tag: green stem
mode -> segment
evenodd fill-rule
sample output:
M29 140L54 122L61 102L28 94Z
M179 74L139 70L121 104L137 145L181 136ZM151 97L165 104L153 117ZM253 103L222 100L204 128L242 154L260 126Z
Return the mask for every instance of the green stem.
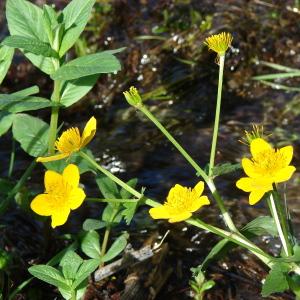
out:
M10 201L12 200L14 196L20 189L25 183L36 165L36 161L34 160L33 160L20 178L17 183L4 200L0 202L0 215L4 213L9 205Z
M271 268L273 264L272 261L272 257L270 256L254 244L241 235L237 233L231 232L226 231L217 227L210 225L198 219L194 219L190 218L190 219L186 220L187 223L208 231L237 244L242 247L250 251L255 255L269 267Z
M87 197L89 198L85 198L85 200L95 202L99 202L104 203L102 202L113 203L134 203L138 202L139 199L107 199L99 198L95 198Z
M212 142L210 155L209 170L209 176L212 176L212 172L214 167L215 155L216 151L217 139L218 135L220 118L221 104L222 93L223 75L225 59L225 55L220 55L219 72L218 86L217 99L216 108L214 126Z
M16 140L12 139L12 149L10 157L9 169L8 172L8 177L11 177L12 175L13 170L14 166L15 158L15 141Z
M191 165L207 184L210 189L213 196L216 201L219 208L222 214L224 220L226 224L231 231L238 231L234 224L227 210L224 205L223 201L221 197L218 193L212 179L207 175L204 171L192 158L186 151L175 139L167 130L156 118L147 108L146 106L138 106L137 108L143 112L158 128L176 148Z
M127 184L107 170L100 165L96 162L84 152L80 151L79 154L81 157L87 161L93 166L120 186L137 198L140 199L144 198L143 199L146 205L152 206L155 207L159 206L160 204L155 201L145 197L140 193Z
M285 216L283 212L282 207L280 201L279 194L277 193L276 186L274 186L274 192L270 194L269 203L269 207L277 228L278 233L286 256L292 256L293 254L293 249L289 239L289 234L288 227Z
M61 85L60 81L54 81L54 88L53 93L51 99L54 105L53 107L52 105L49 133L48 152L51 155L53 155L55 151L55 145L57 130L58 121L59 109L60 95L60 91Z
M72 290L71 295L71 300L76 300L77 298L76 294L76 290Z

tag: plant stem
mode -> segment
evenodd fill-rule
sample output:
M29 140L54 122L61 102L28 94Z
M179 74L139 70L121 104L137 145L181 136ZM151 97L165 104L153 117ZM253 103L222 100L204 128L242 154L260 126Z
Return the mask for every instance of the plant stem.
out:
M13 198L13 197L20 189L25 183L28 178L36 165L36 161L34 159L27 168L17 183L4 200L0 202L0 215L4 213L6 210L10 202Z
M116 203L134 203L138 202L138 199L107 199L99 198L95 198L87 197L89 198L85 198L85 200L95 202L99 202Z
M280 239L286 256L292 256L293 252L292 247L289 240L289 236L287 224L283 213L282 208L279 202L280 198L279 200L278 194L275 189L274 193L271 192L268 201L270 210L276 225L279 236Z
M127 184L107 170L100 165L96 162L84 152L80 151L79 154L81 157L87 161L93 166L120 186L137 198L140 199L144 198L143 199L143 200L147 205L155 207L161 205L155 201L145 197L140 193Z
M71 295L71 300L76 300L77 298L76 294L76 290L72 290Z
M225 55L220 55L219 72L218 87L216 108L214 125L212 142L210 155L209 170L209 176L212 176L212 172L214 167L215 155L216 151L217 139L218 135L220 118L221 104L222 93L223 75L225 59Z
M13 170L14 166L15 158L15 141L16 140L12 139L12 148L10 158L9 168L8 173L8 177L11 177L12 175Z
M158 128L176 148L191 165L207 184L210 189L213 196L216 201L219 208L222 214L224 220L226 224L231 231L238 231L234 224L227 210L224 205L223 201L221 197L217 191L212 179L207 175L204 171L193 159L179 143L175 139L167 130L157 119L147 108L146 106L140 106L136 108L141 110Z
M273 264L272 259L272 257L270 256L254 244L238 233L230 232L224 230L208 224L198 219L194 219L190 218L190 219L186 220L187 223L208 231L237 244L242 247L250 251L255 255L269 267L271 268Z
M60 91L61 85L60 81L54 81L54 88L53 93L51 99L54 105L53 107L52 105L49 133L48 152L51 155L53 155L55 151L55 145L57 130L58 121L59 109L60 95Z

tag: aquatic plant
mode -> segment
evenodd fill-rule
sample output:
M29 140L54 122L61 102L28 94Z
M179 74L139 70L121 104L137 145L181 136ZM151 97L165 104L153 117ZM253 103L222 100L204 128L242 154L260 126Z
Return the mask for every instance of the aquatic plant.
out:
M215 117L209 163L206 168L200 166L146 106L138 90L133 87L123 93L128 103L146 116L165 136L193 168L198 182L193 189L177 184L170 189L164 204L148 198L144 188L137 188L137 178L125 182L102 166L87 147L96 134L96 117L90 117L81 135L77 126L65 130L57 140L59 114L60 110L70 107L90 91L101 74L117 72L122 67L115 55L124 49L109 50L81 56L68 61L67 53L77 42L89 19L95 0L73 0L59 13L52 6L46 5L41 8L26 0L7 0L6 13L10 35L1 42L0 53L1 83L9 67L15 50L19 49L33 64L53 80L53 91L50 99L38 97L39 88L35 86L10 94L0 94L0 133L5 134L11 127L13 138L33 160L22 176L13 181L14 185L2 192L5 196L0 203L0 214L4 214L13 203L16 195L24 186L37 164L47 169L44 176L45 192L31 191L30 213L44 224L45 240L49 238L50 227L47 220L52 219L51 227L55 228L67 223L70 212L77 209L86 201L97 202L102 213L98 219L87 218L82 225L83 232L69 236L68 246L48 261L27 268L31 275L56 287L64 299L83 299L90 275L97 269L101 271L105 264L117 258L127 246L129 235L126 231L118 234L117 238L111 243L111 233L114 227L122 222L129 226L139 206L149 207L149 215L154 219L167 219L170 223L183 222L214 234L222 238L208 254L202 265L194 269L193 278L190 283L198 299L202 299L205 291L213 287L214 282L205 278L205 272L209 261L213 259L230 243L250 251L270 269L262 288L262 296L290 289L299 297L299 280L300 276L299 257L300 248L291 228L288 210L284 205L277 187L280 183L288 181L296 170L291 164L293 153L293 146L275 149L257 127L253 134L246 132L246 137L252 157L242 159L242 166L247 176L237 180L236 186L249 194L249 201L252 206L263 198L267 199L271 216L261 216L238 229L215 183L215 177L235 171L237 167L227 163L219 165L215 164L221 109L222 87L226 53L230 48L233 39L231 34L224 32L207 38L204 43L218 55L219 75ZM253 234L259 236L262 232L278 236L282 246L280 257L275 257L258 247L252 239ZM198 215L197 211L214 201L216 202L226 229L206 223ZM89 197L79 182L80 173L91 172L99 189L99 197ZM49 124L37 117L32 116L24 112L47 108L51 111ZM0 248L1 268L9 268L9 255ZM10 294L9 299L31 282L33 278L28 278ZM8 173L12 179L14 160L12 156ZM211 195L207 198L208 189Z

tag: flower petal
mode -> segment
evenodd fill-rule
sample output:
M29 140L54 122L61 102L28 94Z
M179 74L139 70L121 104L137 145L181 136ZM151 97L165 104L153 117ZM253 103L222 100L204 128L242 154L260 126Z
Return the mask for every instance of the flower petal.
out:
M52 211L51 199L49 195L45 194L39 194L33 199L30 205L31 209L37 214L43 216L49 216L51 215L53 210Z
M284 147L279 149L278 151L284 156L286 161L286 165L288 166L292 160L293 156L293 147L291 146L286 146Z
M201 208L201 207L205 205L209 205L210 203L210 202L207 196L202 196L194 200L190 209L189 210L190 212L194 212Z
M249 204L252 205L256 204L260 199L261 201L261 199L267 191L263 190L254 190L256 191L252 191L249 196Z
M83 202L86 196L85 192L80 188L76 188L71 191L71 192L68 199L68 203L71 209L74 210L78 208Z
M289 180L295 171L297 169L293 166L287 166L276 173L274 177L274 182L278 183L283 182Z
M161 205L163 206L154 207L156 208L151 208L149 211L150 216L154 219L166 219L170 218L170 216L169 212L166 207L167 206Z
M62 154L57 154L52 156L44 157L39 157L35 160L38 162L49 162L63 159L71 155L68 153L60 153Z
M53 229L54 228L58 226L60 226L66 223L67 220L70 213L70 209L66 207L64 207L59 210L56 210L52 215L52 221L51 225Z
M77 166L73 164L69 164L64 170L62 175L65 182L66 182L71 186L75 188L77 188L79 184L80 175L79 174L79 170Z
M51 170L47 170L45 173L44 179L44 183L46 192L53 190L53 186L56 186L57 184L62 182L62 175L56 172Z
M203 181L199 181L194 188L195 192L196 190L197 196L199 196L203 193L204 187L204 183Z
M87 123L85 127L82 135L81 144L81 148L85 147L92 139L94 137L96 130L97 122L95 118L93 116Z
M236 186L240 189L246 192L256 191L260 190L269 191L273 189L272 185L272 181L268 179L262 178L254 178L244 177L237 181Z
M249 159L247 158L243 158L242 161L242 166L247 176L252 177L256 177L260 175L261 174L257 174L255 170L253 162Z
M192 213L188 212L183 212L183 213L176 215L172 215L170 219L169 220L170 223L180 222L190 218L192 215Z
M182 186L179 184L175 184L175 186L171 188L168 194L167 198L167 202L172 202L172 201L177 195L181 193L185 193L187 189L187 188Z
M252 141L250 145L250 151L253 157L254 157L259 153L265 150L273 149L272 148L272 146L264 140L261 138L257 138L253 140Z

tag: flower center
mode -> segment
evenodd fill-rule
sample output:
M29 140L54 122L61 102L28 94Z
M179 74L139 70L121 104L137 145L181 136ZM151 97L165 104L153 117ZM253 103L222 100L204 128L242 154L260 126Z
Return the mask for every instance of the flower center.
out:
M51 195L51 204L52 208L57 210L66 206L70 193L71 189L72 189L70 185L68 185L68 183L63 180L53 183L52 185L46 192L50 197Z
M167 201L165 205L169 207L168 208L171 213L178 214L184 212L189 211L192 205L193 201L193 199L197 198L196 192L190 188L185 188L179 191L178 191L167 198Z
M287 160L286 156L281 153L281 152L274 149L269 149L260 152L253 157L253 161L256 172L262 175L263 176L272 176L286 166L286 162Z
M70 153L75 152L79 150L81 145L81 138L79 130L76 126L75 128L71 128L63 132L63 133L60 138L56 141L55 145L57 150L62 153Z

